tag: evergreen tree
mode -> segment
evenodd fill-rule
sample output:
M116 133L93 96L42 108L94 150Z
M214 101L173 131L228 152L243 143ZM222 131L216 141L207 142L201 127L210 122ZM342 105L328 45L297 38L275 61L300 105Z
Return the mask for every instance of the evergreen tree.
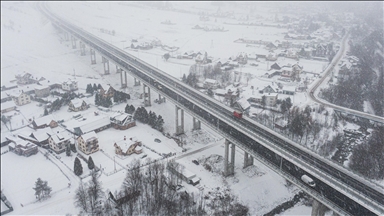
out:
M91 156L89 156L88 163L88 167L90 170L94 169L95 166Z
M132 105L131 104L129 110L130 110L129 114L133 114L135 111L135 107Z
M42 193L43 197L48 197L50 193L52 190L52 188L48 186L48 182L46 181L43 182Z
M153 127L154 127L156 122L157 118L155 113L150 111L148 117L148 124Z
M113 95L113 102L116 103L120 101L119 98L120 100L119 96L119 92L117 90Z
M97 91L98 89L97 85L94 83L93 86L93 91Z
M264 94L262 97L261 104L263 108L264 109L265 109L266 103L266 97Z
M86 89L86 93L88 93L93 94L94 90L94 87L93 89L92 84L88 84Z
M76 153L77 152L75 144L70 144L72 152Z
M102 87L100 83L99 83L97 87L98 91L100 89L102 89Z
M47 108L45 108L44 111L44 116L47 116L49 114Z
M78 157L75 158L74 167L74 173L78 176L80 176L83 172L83 168L79 159L78 158Z
M40 179L42 178L38 178L36 182L35 183L35 187L33 188L35 191L35 195L38 200L40 200L42 198L43 188L43 184L44 182Z
M186 83L187 82L187 78L185 74L183 74L182 81L182 82Z
M161 133L163 130L164 121L161 115L158 115L154 128L160 131Z
M100 102L101 102L99 93L96 93L95 98L95 105L97 106L101 104Z
M68 144L66 148L66 154L67 156L71 156L71 151L70 144Z
M128 103L125 107L125 113L131 114L128 112L130 111L130 107Z

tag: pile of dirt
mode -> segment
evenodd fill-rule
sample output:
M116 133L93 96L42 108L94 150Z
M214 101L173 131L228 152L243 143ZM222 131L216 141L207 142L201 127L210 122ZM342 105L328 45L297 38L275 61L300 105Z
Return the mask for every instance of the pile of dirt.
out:
M194 143L207 144L216 141L216 138L210 134L205 131L201 130L194 130L196 131L192 131L191 134L188 134L187 143Z
M199 161L203 166L205 169L211 172L221 174L223 170L224 165L223 160L224 162L223 156L214 154L205 158L199 159Z

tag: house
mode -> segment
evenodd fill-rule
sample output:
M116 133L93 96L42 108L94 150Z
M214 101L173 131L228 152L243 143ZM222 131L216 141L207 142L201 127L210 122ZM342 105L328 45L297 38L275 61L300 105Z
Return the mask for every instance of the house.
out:
M137 138L136 137L132 137L128 141L124 135L124 139L114 143L115 151L116 154L125 156L130 155L134 153L137 154L141 154L142 152L142 147L141 149L142 143L142 142L137 140Z
M268 43L265 47L267 48L265 49L272 50L276 50L278 47L278 45L277 45L272 42Z
M35 96L39 98L41 98L49 96L50 92L50 88L49 86L37 85L37 87L36 85L34 89L35 91Z
M281 66L277 63L275 63L271 65L270 70L275 69L276 70L280 70L281 68Z
M296 87L294 86L285 86L287 85L283 86L282 93L285 94L290 95L294 95L296 90Z
M286 77L292 77L293 75L293 69L290 67L283 67L281 76Z
M202 64L206 63L207 59L206 55L200 54L198 54L195 58L195 62L198 64Z
M38 150L37 145L34 144L24 140L17 140L16 142L12 142L8 144L9 150L10 151L23 156L28 157L32 155L37 154Z
M281 130L285 130L287 128L288 124L288 123L287 121L282 119L283 118L280 118L276 120L275 123L275 128L277 128Z
M6 91L11 89L18 88L18 86L14 84L8 83L10 84L5 84L1 86L1 91Z
M12 92L9 94L12 98L15 104L19 106L21 106L27 104L31 102L30 95L27 94L22 91L20 92Z
M184 166L174 161L172 161L167 164L167 168L170 172L171 173L181 179L187 182L188 183L192 183L189 181L196 182L195 177L196 179L196 174L185 168L187 167Z
M248 57L248 55L246 53L242 52L240 52L236 57L236 59L239 64L243 64L243 65L247 63Z
M289 58L296 59L300 58L298 56L298 52L296 50L292 49L288 49L286 53L286 57Z
M76 81L68 80L70 81L66 81L61 84L63 85L61 85L63 90L66 91L74 91L78 90L78 82Z
M34 139L35 141L34 143L39 146L46 148L49 148L49 142L48 140L50 136L51 133L52 135L52 130L50 128L46 128L44 129L40 129L36 131L31 133L30 136L30 137Z
M78 148L83 152L88 155L92 153L96 152L99 150L99 146L98 137L94 131L92 131L85 134L83 134L77 138Z
M266 106L272 107L276 105L278 97L278 93L269 93L262 95L265 96L265 102Z
M106 129L110 127L111 126L111 122L108 116L104 116L96 119L97 120L89 121L85 124L73 128L73 133L74 133L79 136L86 133L93 131L98 132Z
M16 110L16 105L14 101L8 101L1 104L1 114L12 111L12 110Z
M260 90L259 91L260 94L269 93L276 93L275 89L274 89L269 85L266 86Z
M217 80L211 79L205 79L204 83L204 87L207 89L215 89L219 87L219 84Z
M49 138L48 139L49 147L58 154L59 154L65 151L68 144L69 146L70 142L71 135L67 132L66 131L52 130L52 133L51 133Z
M32 125L34 129L46 128L47 127L54 128L58 126L58 125L57 121L55 121L52 115L48 115L37 119L35 119L32 121Z
M68 110L74 111L75 112L79 111L86 110L88 107L87 103L83 100L78 98L74 98L76 99L71 100L69 104Z
M109 85L105 86L101 85L101 88L99 90L100 96L104 98L112 98L116 90L111 86Z
M125 130L134 126L136 126L136 123L132 116L132 115L124 113L120 113L114 116L110 117L111 125L116 129Z
M278 55L277 54L273 52L269 52L268 56L267 54L266 56L266 60L271 61L276 61L278 57Z
M242 98L240 99L234 104L234 108L237 109L241 110L244 113L248 113L251 106L249 102L248 102L246 98Z
M15 76L17 81L17 84L23 85L36 83L39 81L32 78L34 77L29 73L25 73L24 71L24 74L19 74Z

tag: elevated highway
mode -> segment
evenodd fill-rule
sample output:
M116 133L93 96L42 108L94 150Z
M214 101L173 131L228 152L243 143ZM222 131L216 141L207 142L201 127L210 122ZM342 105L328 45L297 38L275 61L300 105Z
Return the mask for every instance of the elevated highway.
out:
M157 92L165 96L169 100L219 133L228 140L255 157L276 172L299 187L334 211L342 215L377 215L384 214L384 197L382 188L336 164L291 141L260 124L256 123L247 117L240 119L233 119L233 110L197 91L164 72L144 62L116 47L53 14L45 7L39 4L43 13L51 20L54 25L69 33L123 69L130 72L133 77L137 78ZM317 186L311 187L299 179L304 173L315 180Z

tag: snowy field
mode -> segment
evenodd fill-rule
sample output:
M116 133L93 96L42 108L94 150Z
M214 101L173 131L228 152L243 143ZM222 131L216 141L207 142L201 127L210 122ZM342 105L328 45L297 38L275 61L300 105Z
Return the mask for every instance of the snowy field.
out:
M200 165L192 164L192 160L204 161L209 156L224 155L224 140L204 125L199 136L192 132L192 116L185 114L186 147L187 152L197 151L193 154L183 157L182 150L174 141L163 136L160 132L140 123L135 127L122 131L111 128L97 133L101 150L91 155L96 165L104 170L100 178L104 189L114 191L120 188L126 173L125 167L134 159L141 159L142 155L147 154L147 158L160 159L159 153L176 153L176 160L184 165L202 179L199 186L206 192L218 187L222 188L229 187L233 193L239 197L240 201L248 205L251 215L261 215L268 212L277 205L293 197L297 190L286 188L284 179L255 160L254 165L243 170L243 151L236 149L235 177L223 178L220 173L209 172ZM84 2L48 2L52 9L92 33L121 48L130 47L131 39L159 39L166 45L179 47L180 52L205 50L215 59L226 59L240 52L252 53L258 50L253 47L248 47L240 43L233 43L235 39L244 38L273 41L281 40L287 30L267 27L249 27L223 24L234 20L220 18L206 22L200 21L198 15L162 11L151 9L133 2L127 2L118 4L99 2L88 3ZM85 56L80 56L80 49L72 49L70 42L62 41L48 20L32 7L34 3L24 2L2 2L2 22L13 26L13 30L2 28L1 84L8 84L15 79L16 74L28 72L37 77L43 76L52 83L60 83L69 79L78 81L79 93L84 93L87 83L108 84L120 90L120 75L115 73L114 65L110 65L111 75L104 75L101 56L97 55L97 65L90 65L89 48ZM75 156L69 157L62 153L59 159L50 155L52 162L48 160L40 153L27 158L9 152L1 155L1 180L5 195L15 208L9 215L51 215L76 214L80 211L73 204L73 195L81 180L72 173ZM158 49L135 52L127 48L126 51L178 78L187 73L194 60L180 60L172 58L166 62L160 57L167 51ZM38 118L44 113L43 108L37 106L36 101L18 108L19 112L12 113L12 129L23 128L12 133L33 131L27 125L29 119ZM115 157L113 143L124 138L137 137L145 146L141 155L132 155L124 159ZM153 103L151 107L145 108L162 116L165 122L164 129L171 134L175 131L174 114L174 105L168 102L161 104ZM249 73L257 77L249 83L260 88L276 80L262 78L271 63L260 61L258 67L247 66L242 69L244 73ZM37 203L32 189L37 177L47 181L52 190L51 198ZM142 91L142 86L133 87L133 79L129 78L126 92L131 94L132 99L127 102L137 107L143 102L133 95ZM306 71L321 73L325 62L299 60ZM190 29L197 24L211 26L223 26L229 32L208 32ZM68 122L75 113L67 111L68 106L63 106L60 110L53 113L54 117ZM310 215L311 208L299 206L288 211L282 215ZM292 98L295 104L307 103L308 99L303 92ZM117 33L115 37L100 33L99 28L114 29ZM91 114L98 109L92 105L88 110L78 112L84 115ZM295 60L279 58L281 64L295 64ZM123 111L126 104L120 104L113 107L112 111ZM84 172L82 177L90 173L85 161L81 160ZM190 191L199 193L201 189L182 183ZM172 26L159 24L167 19L177 24ZM2 136L8 133L8 127L1 123ZM95 98L85 98L86 102L93 104ZM212 147L201 151L199 149L208 145ZM156 93L152 92L151 98L157 98ZM154 142L155 138L161 139L161 143ZM1 152L7 151L8 147L2 147ZM69 181L73 186L67 187Z

